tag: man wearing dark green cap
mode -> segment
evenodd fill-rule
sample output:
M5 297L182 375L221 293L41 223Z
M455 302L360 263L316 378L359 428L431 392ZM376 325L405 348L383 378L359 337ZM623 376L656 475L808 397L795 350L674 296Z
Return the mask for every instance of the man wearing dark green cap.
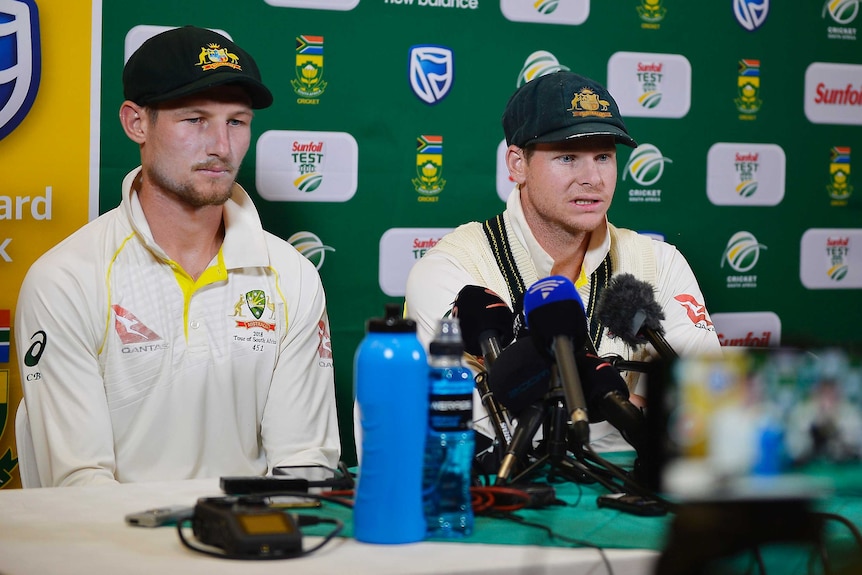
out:
M336 465L340 454L329 329L324 291L316 268L288 243L264 231L251 199L235 180L250 143L254 110L271 105L273 99L250 55L224 35L188 25L153 36L130 57L123 71L124 96L119 115L125 134L140 147L141 165L124 178L122 205L91 222L41 257L31 268L23 282L16 312L16 336L35 458L22 461L44 486L267 474L277 465Z
M615 275L628 274L655 287L655 297L664 314L665 337L678 354L720 352L720 344L704 304L704 297L687 262L674 246L609 224L607 217L617 182L617 144L636 148L611 94L598 82L568 71L559 71L536 78L520 87L511 97L501 120L507 144L506 164L516 187L509 197L505 211L485 222L468 222L444 237L414 265L407 280L406 314L417 321L419 337L427 346L438 319L451 312L453 302L464 285L479 285L494 291L514 312L522 311L524 290L540 279L557 274L572 279L583 301L591 328L591 343L600 356L614 354L630 361L644 361L658 354L651 346L633 348L620 338L611 337L594 312L599 294ZM610 424L604 422L591 424L590 439L596 450L632 449ZM495 436L480 402L476 397L475 428L488 437ZM642 397L637 394L638 373L623 372L633 403L642 405Z

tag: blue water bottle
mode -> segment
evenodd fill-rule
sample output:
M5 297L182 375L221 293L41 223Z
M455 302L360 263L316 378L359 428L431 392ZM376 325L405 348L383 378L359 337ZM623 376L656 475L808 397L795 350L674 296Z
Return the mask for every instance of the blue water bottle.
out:
M399 304L387 304L385 318L370 318L366 324L366 335L356 352L354 366L355 389L361 428L361 451L353 511L355 539L367 543L390 544L416 542L425 538L426 528L422 505L422 473L428 403L428 367L426 353L417 338L415 321L402 318Z
M444 318L439 322L436 334L429 346L429 407L423 483L423 503L429 536L451 538L463 537L472 533L474 521L470 491L475 444L473 425L473 395L474 381L471 371L461 363L464 348L458 318Z

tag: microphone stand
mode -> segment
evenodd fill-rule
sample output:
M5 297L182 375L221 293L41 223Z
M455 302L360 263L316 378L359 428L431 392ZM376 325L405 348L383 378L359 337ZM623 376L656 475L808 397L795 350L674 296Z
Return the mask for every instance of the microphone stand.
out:
M530 475L539 468L547 463L550 467L547 476L550 483L560 478L578 483L586 484L600 482L605 485L604 480L596 475L585 465L568 455L568 442L569 414L566 407L564 394L558 380L556 371L554 371L551 388L545 398L545 421L543 425L543 433L544 437L539 448L541 452L538 458L512 479L510 483L516 483Z

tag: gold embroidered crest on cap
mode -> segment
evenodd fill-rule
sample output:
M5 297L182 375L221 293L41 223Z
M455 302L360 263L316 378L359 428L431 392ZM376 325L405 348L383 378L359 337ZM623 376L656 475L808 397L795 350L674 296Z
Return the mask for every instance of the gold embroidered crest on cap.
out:
M572 112L573 117L600 117L604 118L611 117L612 113L609 111L610 103L606 100L600 99L599 95L588 87L584 87L575 93L571 102L572 107L566 110Z
M201 48L197 65L202 66L202 70L210 70L225 66L241 71L242 69L238 62L239 59L237 55L230 52L226 49L215 43L211 43L206 46Z

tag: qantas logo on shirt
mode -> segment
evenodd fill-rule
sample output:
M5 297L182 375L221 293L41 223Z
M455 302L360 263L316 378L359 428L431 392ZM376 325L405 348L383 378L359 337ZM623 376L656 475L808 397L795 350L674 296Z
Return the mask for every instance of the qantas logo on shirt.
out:
M119 305L113 305L112 308L116 314L115 323L115 329L122 343L126 345L149 342L160 341L161 337L154 332L145 325L133 314Z
M707 318L706 313L705 306L699 302L689 294L681 294L674 297L686 311L689 318L695 326L710 331L714 331L714 323Z
M333 355L331 345L331 338L328 327L325 321L321 320L318 324L318 333L320 341L319 340L318 352L320 360L318 364L321 367L331 367Z

